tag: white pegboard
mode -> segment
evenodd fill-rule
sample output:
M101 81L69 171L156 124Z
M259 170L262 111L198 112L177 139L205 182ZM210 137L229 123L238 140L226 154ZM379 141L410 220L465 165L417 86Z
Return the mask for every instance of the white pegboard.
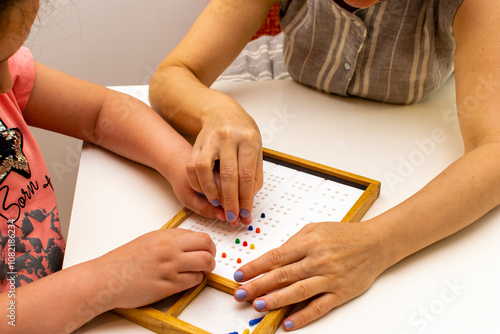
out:
M234 227L225 222L214 219L208 219L192 213L179 227L190 230L210 234L217 248L216 267L213 272L231 280L236 269L268 251L281 245L306 225L312 222L333 221L341 221L363 193L363 190L357 188L266 161L264 161L263 169L265 182L262 188L254 198L254 204L252 212L253 221L251 225Z
M232 295L218 290L207 285L200 293L189 305L189 307L185 308L177 318L211 333L218 333L223 334L238 333L243 334L246 328L251 333L256 327L256 325L251 325L250 321L257 319L261 319L266 313L257 312L253 308L251 303L235 303Z

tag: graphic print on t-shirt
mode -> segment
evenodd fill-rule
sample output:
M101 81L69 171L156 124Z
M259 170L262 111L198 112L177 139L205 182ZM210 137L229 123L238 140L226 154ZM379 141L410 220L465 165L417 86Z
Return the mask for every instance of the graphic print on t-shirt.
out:
M23 134L19 128L9 128L0 118L0 200L1 204L0 219L0 286L0 292L4 291L8 282L14 279L16 287L29 283L61 269L64 252L64 240L59 225L59 218L50 178L46 173L46 169L40 170L32 170L28 160L33 158L23 152ZM20 185L19 176L12 178L15 173L21 175L24 180ZM15 249L15 260L10 256ZM53 201L46 199L54 197Z
M0 118L0 184L12 170L27 178L31 176L30 168L27 159L22 151L23 139L21 131L17 128L9 129L4 124Z

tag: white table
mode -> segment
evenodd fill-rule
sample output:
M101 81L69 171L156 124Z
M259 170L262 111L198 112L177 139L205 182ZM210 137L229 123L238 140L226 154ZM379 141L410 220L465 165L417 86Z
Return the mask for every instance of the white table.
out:
M382 182L381 195L364 218L370 218L392 207L417 191L463 152L454 105L454 81L450 81L429 99L412 106L396 106L367 101L330 96L305 87L290 80L274 82L226 83L213 86L235 98L254 118L261 129L264 146L270 148L378 180ZM498 311L500 267L493 259L500 258L500 211L495 209L470 227L402 261L381 275L365 294L336 309L296 333L378 333L382 334L445 333L499 333ZM139 235L159 228L181 208L170 187L157 173L94 146L85 145L82 154L70 227L64 268L99 256L131 240ZM82 333L151 333L145 329L110 314L104 314L82 328ZM143 86L114 87L147 101L147 87Z

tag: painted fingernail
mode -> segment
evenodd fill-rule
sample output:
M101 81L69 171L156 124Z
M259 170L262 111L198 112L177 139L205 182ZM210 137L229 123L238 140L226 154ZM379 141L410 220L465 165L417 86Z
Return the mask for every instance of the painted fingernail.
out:
M247 296L247 294L245 290L243 289L240 289L236 290L236 297L238 300L242 300L246 298Z
M259 310L261 310L265 308L266 306L266 302L263 300L256 300L254 304L256 309Z
M248 217L250 213L249 214L249 210L245 209L241 209L240 212L240 216L244 217L244 218Z
M233 212L230 211L226 213L226 217L227 221L231 222L235 220L236 216Z
M244 277L243 276L243 272L241 271L236 271L233 276L234 280L237 282L238 282L242 281Z
M291 329L293 326L293 322L289 320L286 320L284 324L286 329Z
M215 199L210 201L211 203L214 207L218 207L220 204L221 203L217 200Z

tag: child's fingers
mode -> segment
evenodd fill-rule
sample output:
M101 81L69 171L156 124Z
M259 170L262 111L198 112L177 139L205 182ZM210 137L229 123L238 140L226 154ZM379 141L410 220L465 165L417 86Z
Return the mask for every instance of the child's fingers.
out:
M193 251L182 254L179 258L177 271L181 273L192 272L200 272L207 273L212 271L215 267L215 262L214 255L206 251Z
M224 221L224 210L220 207L215 207L204 198L199 196L198 194L192 191L186 197L182 197L183 204L194 212L204 217L211 218L216 218ZM177 196L180 198L182 196Z
M165 297L169 296L173 294L190 288L202 282L204 276L202 272L184 272L178 274L175 281L169 280L165 281Z
M192 233L182 235L178 242L179 246L181 250L185 252L189 252L206 251L214 256L216 255L216 247L213 241L209 235L205 233L199 232L190 232Z

